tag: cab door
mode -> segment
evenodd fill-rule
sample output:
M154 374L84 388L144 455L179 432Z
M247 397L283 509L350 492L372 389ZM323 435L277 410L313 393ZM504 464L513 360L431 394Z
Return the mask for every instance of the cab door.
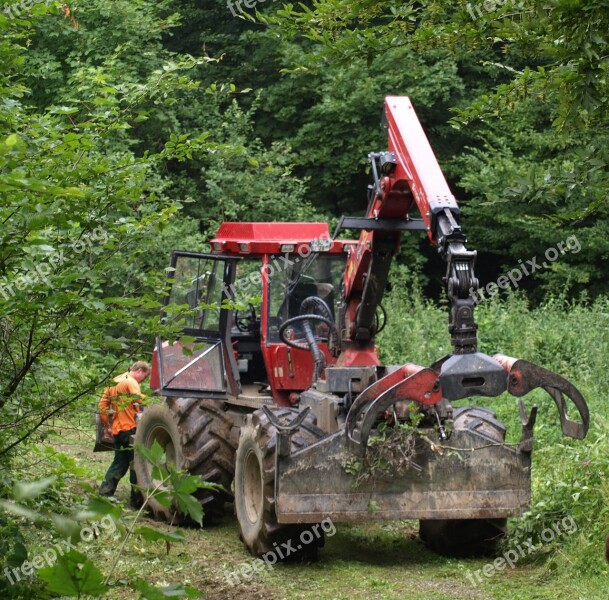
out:
M158 338L155 350L155 367L150 385L166 396L182 396L216 398L226 398L228 394L237 395L240 391L238 370L230 342L230 310L220 308L223 301L229 299L230 284L234 281L235 265L238 258L183 251L173 251L168 277L168 292L164 300L163 323L170 325L179 325L186 339L171 344Z

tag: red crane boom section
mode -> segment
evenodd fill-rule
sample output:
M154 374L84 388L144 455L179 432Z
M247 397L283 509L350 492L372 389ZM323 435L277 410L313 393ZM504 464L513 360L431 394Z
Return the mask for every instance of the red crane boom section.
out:
M407 184L427 228L429 238L432 243L436 243L433 221L434 215L446 208L458 214L458 205L452 194L414 109L408 97L386 97L385 107L388 124L388 149L396 155L397 166L393 176L396 184L403 182Z
M399 248L401 231L414 222L409 213L415 204L423 221L418 228L425 229L431 242L436 244L436 215L448 209L456 218L459 213L458 205L450 190L409 98L405 97L387 97L385 103L388 133L388 149L393 155L393 162L386 168L382 167L366 215L369 225L361 231L357 247L350 255L344 277L345 300L348 304L344 324L346 339L363 341L374 336L373 325L374 313L382 297L391 258Z

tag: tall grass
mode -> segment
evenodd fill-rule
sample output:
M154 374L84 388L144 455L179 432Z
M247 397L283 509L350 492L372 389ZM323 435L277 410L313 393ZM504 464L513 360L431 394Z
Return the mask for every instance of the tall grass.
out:
M607 567L603 560L604 540L609 530L609 367L609 298L600 298L593 302L572 302L552 296L539 306L531 308L523 295L513 294L504 299L494 298L479 305L476 310L480 351L490 354L498 352L537 363L566 377L579 388L590 406L591 426L585 441L573 440L562 435L557 410L551 398L543 391L534 391L524 399L529 410L533 403L539 406L533 457L531 509L522 517L511 522L512 544L529 537L538 538L542 530L564 516L572 516L578 527L578 532L547 546L537 557L546 559L548 568L560 566L564 577L606 573ZM448 307L445 301L436 304L426 299L417 291L395 290L387 296L384 303L388 313L388 326L379 338L382 359L388 364L400 364L409 361L427 365L451 351L448 330ZM456 404L480 404L492 407L508 428L508 439L515 442L520 436L517 399L505 394L496 399L468 399ZM576 411L572 409L569 416L577 418Z

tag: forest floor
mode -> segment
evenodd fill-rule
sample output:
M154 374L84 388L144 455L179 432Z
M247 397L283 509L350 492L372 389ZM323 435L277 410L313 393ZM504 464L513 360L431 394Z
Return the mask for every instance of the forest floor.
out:
M605 582L574 578L566 580L542 562L516 562L513 568L505 567L501 570L487 567L488 577L481 572L492 559L452 559L439 556L426 549L418 539L416 521L398 521L357 524L337 524L332 535L326 535L325 546L319 550L319 560L308 564L279 564L260 568L258 572L247 568L254 560L240 543L238 528L232 505L227 504L227 514L221 522L208 529L185 528L186 542L172 543L169 549L163 542L148 542L135 535L128 541L115 574L119 584L108 597L118 600L137 598L136 594L120 584L120 580L140 575L154 584L185 583L201 591L201 598L238 600L337 599L370 599L447 600L470 598L477 600L496 599L524 600L589 599L608 599L609 592ZM111 453L92 453L93 429L84 428L68 429L56 428L48 441L54 449L71 456L88 475L87 484L98 485L112 457ZM116 555L121 540L118 533L100 537L84 547L79 547L103 572ZM117 491L117 498L127 504L129 494L128 477L124 477ZM168 532L171 527L144 517L141 524ZM127 520L136 514L126 507L124 514Z

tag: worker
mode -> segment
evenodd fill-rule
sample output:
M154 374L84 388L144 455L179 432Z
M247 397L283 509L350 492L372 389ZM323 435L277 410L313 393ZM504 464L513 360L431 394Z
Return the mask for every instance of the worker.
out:
M114 378L116 385L106 388L100 400L98 407L104 429L112 434L114 438L114 458L99 489L100 495L108 497L113 496L120 480L129 469L131 488L130 504L134 508L140 508L143 500L141 492L137 488L137 481L133 465L134 453L131 440L136 431L136 420L140 412L141 403L145 398L140 389L140 384L147 379L150 373L150 365L143 361L136 361L127 372Z

